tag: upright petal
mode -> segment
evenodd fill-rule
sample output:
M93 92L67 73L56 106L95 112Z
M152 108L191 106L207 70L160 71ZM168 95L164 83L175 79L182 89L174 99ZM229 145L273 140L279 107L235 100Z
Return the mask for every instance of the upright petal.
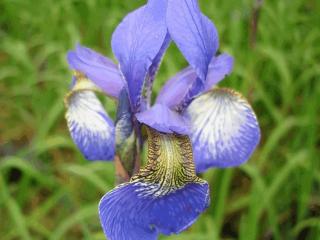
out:
M205 91L209 90L215 85L225 78L225 77L231 73L233 69L234 61L233 57L227 54L228 53L224 53L222 54L217 56L212 59L209 65L209 69L206 80L205 85Z
M148 4L131 13L124 18L115 31L112 38L112 48L116 57L119 61L121 70L127 82L129 90L129 94L133 110L138 111L140 104L142 90L144 82L150 67L153 63L154 59L160 59L158 55L162 48L167 36L167 29L165 21L165 16L167 1L165 0L149 0Z
M158 70L164 54L170 44L171 40L171 38L168 32L160 50L154 59L150 67L149 68L148 73L146 77L144 87L146 89L143 89L146 93L145 99L148 106L149 107L151 103L152 89L155 76Z
M107 94L113 97L117 98L120 92L124 85L124 81L121 76L121 74L117 67L111 60L92 50L81 45L77 45L75 50L69 51L67 55L67 59L70 66L73 70L79 71L83 73L100 88Z
M149 66L148 77L151 81L151 83L154 79L155 75L158 70L160 63L162 60L163 56L165 52L169 46L171 41L171 38L168 32L167 31L165 38L159 51L153 60L153 61L150 67Z
M136 117L140 123L143 123L161 132L166 133L176 133L185 135L189 134L189 129L190 127L187 120L175 111L170 109L166 106L162 104L155 104L153 107L145 111L136 114Z
M187 114L191 122L191 136L194 153L196 168L197 172L202 172L206 170L210 167L229 167L239 165L245 162L250 157L257 145L260 139L260 129L255 115L249 104L240 94L228 89L215 89L201 96L193 101L187 110Z
M170 35L189 63L195 70L202 83L204 84L208 70L208 66L218 47L218 37L216 29L211 21L205 16L200 11L197 0L168 0L167 21L168 28Z
M196 177L192 158L192 149L190 141L187 136L180 136L172 134L161 134L148 128L148 160L147 164L137 175L132 178L130 182L119 186L112 191L108 193L101 199L99 207L99 213L102 226L105 233L108 239L117 240L156 240L159 233L167 235L181 232L191 225L204 210L208 207L209 201L209 193L208 184L204 181Z
M194 69L190 66L189 66L172 78L168 80L161 90L157 98L156 102L163 104L167 106L172 109L181 104L182 104L187 95L191 88L197 78L197 75ZM210 90L213 86L221 81L226 75L230 74L233 68L233 58L229 55L225 53L212 58L210 63L206 80L205 85L204 91Z
M189 66L167 81L160 91L157 98L156 102L167 106L172 109L173 109L180 104L187 94L192 85L195 81L197 79L197 75L194 70L191 66Z
M66 97L65 101L67 109L66 118L71 136L77 146L85 157L89 160L113 160L115 149L114 124L105 111L102 105L94 93L96 86L82 75L77 74L78 77L72 90Z

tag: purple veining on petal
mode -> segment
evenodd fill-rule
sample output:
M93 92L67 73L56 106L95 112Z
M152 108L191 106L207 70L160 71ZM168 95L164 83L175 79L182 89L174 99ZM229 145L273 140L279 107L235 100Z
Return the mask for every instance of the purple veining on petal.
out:
M205 94L194 100L187 110L187 115L191 123L191 132L190 136L192 141L197 172L202 172L211 167L230 167L239 165L247 161L255 149L260 139L260 130L258 122L254 113L250 105L240 94L228 89L216 89Z

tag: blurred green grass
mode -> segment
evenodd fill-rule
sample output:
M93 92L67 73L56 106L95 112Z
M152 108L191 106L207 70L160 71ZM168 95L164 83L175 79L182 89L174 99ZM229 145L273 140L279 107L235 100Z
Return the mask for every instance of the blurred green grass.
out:
M220 50L232 54L236 60L234 72L221 85L235 88L246 96L252 104L260 121L262 132L262 139L259 147L248 163L236 169L212 169L203 176L210 182L212 205L190 229L177 236L161 237L161 239L185 239L189 240L228 239L253 240L258 239L306 239L313 240L320 239L320 140L319 136L320 68L320 3L316 0L272 0L264 1L261 9L255 46L249 45L250 25L254 0L227 1L210 0L200 0L203 11L215 22L220 36ZM0 182L0 240L59 239L104 239L97 216L97 204L102 195L114 186L113 164L100 162L89 163L84 160L73 144L69 136L64 119L63 97L69 86L71 74L65 60L66 51L78 41L111 57L110 40L111 34L115 27L128 12L143 4L142 0L89 0L85 1L75 0L0 0L0 7ZM187 64L175 47L171 46L163 62L155 83L155 91L159 90L165 80ZM108 100L106 107L114 113L112 102Z

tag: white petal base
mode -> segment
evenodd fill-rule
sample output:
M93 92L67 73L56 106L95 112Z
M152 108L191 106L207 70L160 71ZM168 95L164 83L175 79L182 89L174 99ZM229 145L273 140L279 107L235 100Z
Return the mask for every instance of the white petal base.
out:
M238 93L229 89L215 89L205 94L194 100L187 110L187 114L191 121L192 127L191 137L193 144L195 158L196 168L198 172L202 172L211 167L229 167L238 165L246 161L250 156L259 142L260 136L260 129L255 115L249 103Z
M112 120L108 116L99 100L92 91L86 90L80 91L73 91L66 99L67 110L66 117L71 136L78 147L85 157L90 160L112 160L114 156L115 141L114 138L114 128Z

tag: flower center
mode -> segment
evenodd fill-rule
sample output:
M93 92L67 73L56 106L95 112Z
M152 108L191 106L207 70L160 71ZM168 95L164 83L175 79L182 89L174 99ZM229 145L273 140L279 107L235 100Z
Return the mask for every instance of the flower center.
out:
M166 134L160 133L151 128L147 128L148 140L148 160L146 166L140 169L139 173L131 178L131 182L144 186L141 191L141 194L145 195L162 196L182 188L189 183L194 183L196 182L201 183L204 181L196 176L193 158L191 142L188 136L173 134Z

